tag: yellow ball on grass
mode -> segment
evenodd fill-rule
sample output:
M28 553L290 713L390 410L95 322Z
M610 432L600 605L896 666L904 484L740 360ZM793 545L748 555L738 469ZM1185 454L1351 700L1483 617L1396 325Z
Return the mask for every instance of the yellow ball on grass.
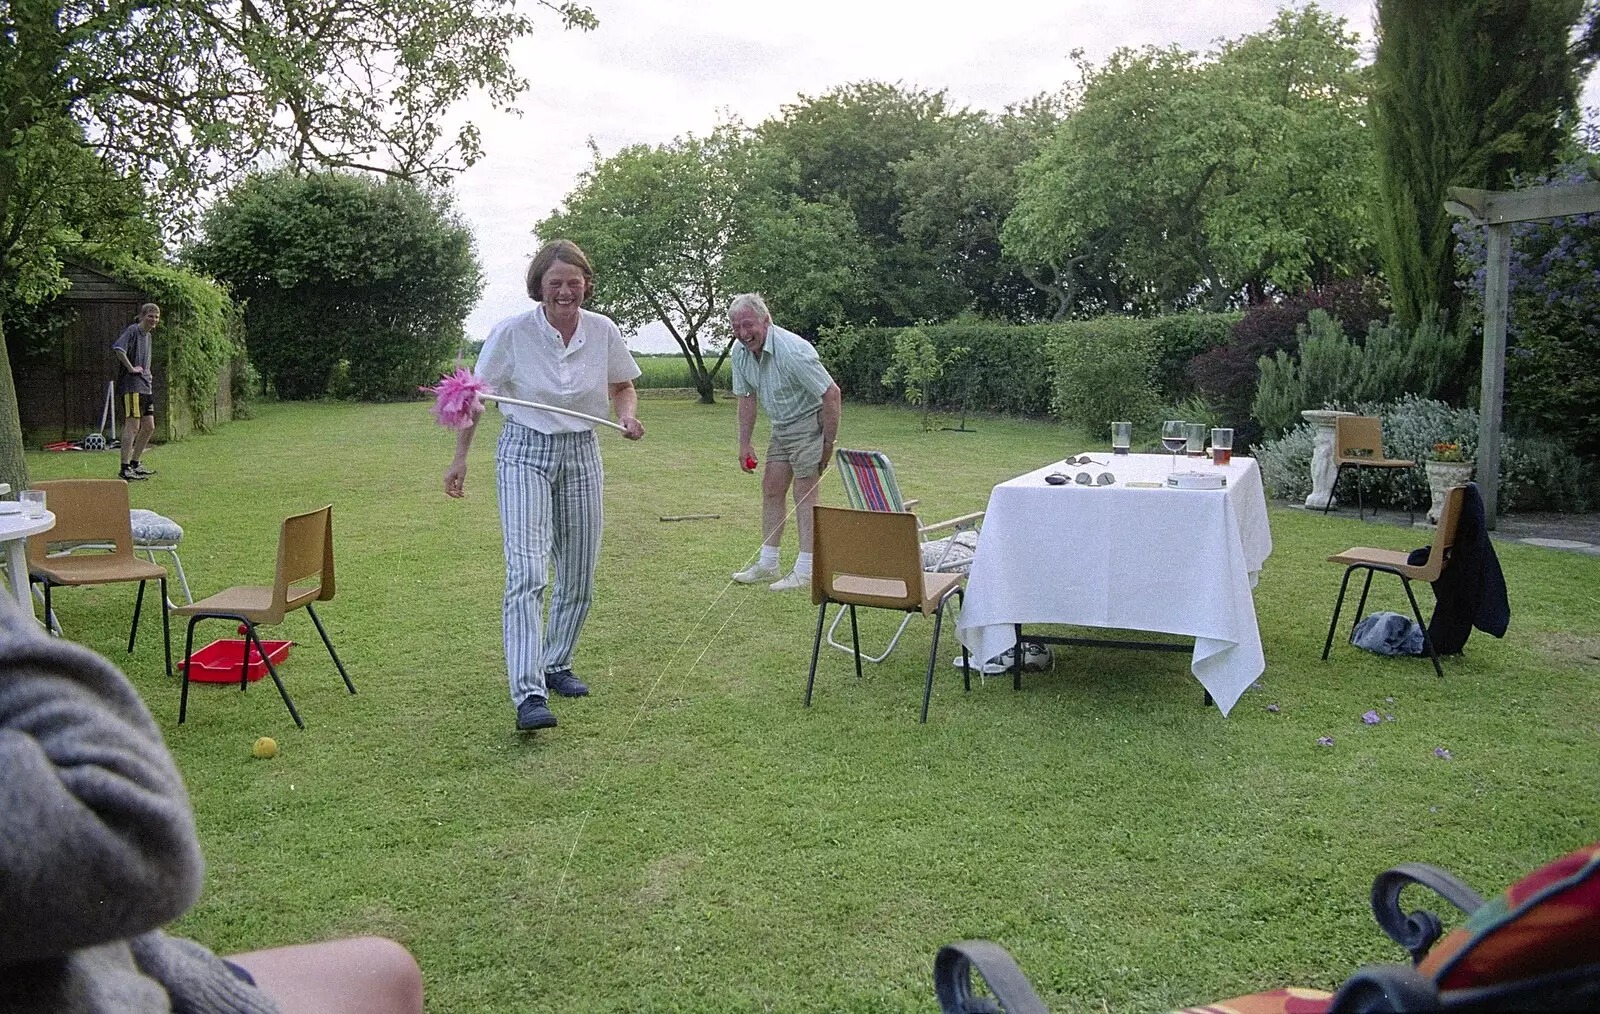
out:
M278 754L278 748L274 739L264 736L257 739L253 745L252 752L256 759L272 759Z

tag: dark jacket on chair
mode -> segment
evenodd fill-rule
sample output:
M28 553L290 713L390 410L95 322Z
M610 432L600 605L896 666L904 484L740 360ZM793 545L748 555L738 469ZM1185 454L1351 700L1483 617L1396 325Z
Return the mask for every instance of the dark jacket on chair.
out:
M1508 627L1510 616L1505 580L1489 537L1485 508L1477 483L1468 483L1449 560L1433 585L1436 605L1428 630L1435 649L1440 655L1461 653L1473 626L1495 637L1503 637ZM1430 549L1425 547L1412 553L1409 562L1415 565L1426 564Z

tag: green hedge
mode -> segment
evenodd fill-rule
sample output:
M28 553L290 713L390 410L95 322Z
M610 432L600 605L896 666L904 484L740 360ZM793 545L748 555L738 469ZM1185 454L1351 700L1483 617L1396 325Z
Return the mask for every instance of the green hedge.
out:
M1045 346L1058 325L1017 326L980 322L928 325L920 327L947 361L955 348L967 348L961 367L948 370L945 376L930 386L930 406L942 410L960 410L965 397L968 410L1038 416L1050 413L1052 400L1051 373ZM881 382L893 362L897 337L906 329L845 326L824 331L817 344L820 356L846 397L859 402L878 403L904 399L904 384L887 387Z
M960 359L930 390L934 409L958 410L966 397L969 410L1037 416L1050 414L1081 420L1098 430L1106 418L1104 405L1127 406L1131 401L1143 406L1136 418L1145 418L1157 403L1176 404L1194 393L1183 367L1197 354L1224 343L1241 315L1192 312L1148 319L1107 316L1084 321L1019 326L981 321L920 326L945 360ZM907 329L846 326L824 331L817 345L821 356L847 398L874 403L905 399L904 383L886 387L881 381L894 359L896 339ZM1105 399L1096 394L1084 371L1093 371L1096 384L1113 384L1117 392ZM1059 378L1075 375L1064 392ZM967 349L965 356L951 357L958 347ZM1119 409L1117 418L1130 417Z

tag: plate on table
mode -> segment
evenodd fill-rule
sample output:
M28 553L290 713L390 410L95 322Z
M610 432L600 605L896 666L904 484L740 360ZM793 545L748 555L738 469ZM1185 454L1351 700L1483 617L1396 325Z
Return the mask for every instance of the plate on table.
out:
M0 501L0 515L14 515L22 513L22 507L20 503L12 501Z

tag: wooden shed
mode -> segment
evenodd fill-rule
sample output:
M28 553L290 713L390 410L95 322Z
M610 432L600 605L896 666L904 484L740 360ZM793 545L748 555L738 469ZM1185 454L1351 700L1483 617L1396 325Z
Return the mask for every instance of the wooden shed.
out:
M71 311L63 339L48 355L21 357L11 350L22 431L32 444L81 439L85 434L100 431L110 386L119 371L110 345L125 328L137 320L140 306L150 300L146 295L121 280L83 264L67 262L62 269L71 286L56 302ZM156 441L177 440L193 430L195 423L186 404L173 404L169 397L170 351L163 340L164 328L156 329L152 350L156 409ZM225 368L215 402L204 421L207 425L232 418L230 371ZM107 424L103 433L109 441L112 428Z

